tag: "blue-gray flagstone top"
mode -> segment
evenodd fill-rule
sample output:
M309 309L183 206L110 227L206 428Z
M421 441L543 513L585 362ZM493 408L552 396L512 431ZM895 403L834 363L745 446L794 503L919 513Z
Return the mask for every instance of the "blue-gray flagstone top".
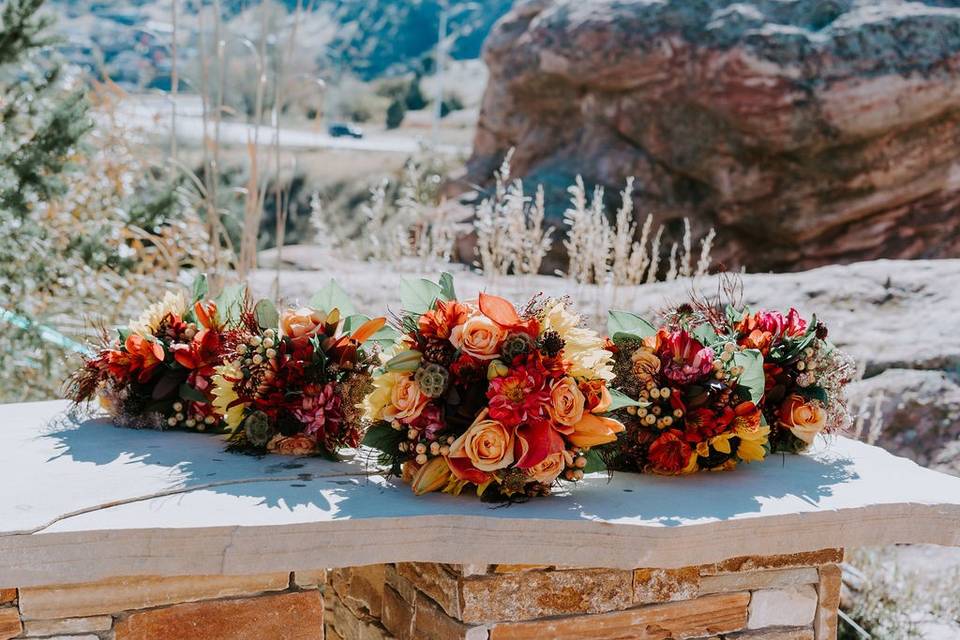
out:
M818 444L810 454L775 456L728 472L679 477L593 474L577 485L550 496L508 506L485 504L474 497L433 494L417 498L398 480L378 475L365 450L345 462L275 456L257 458L224 452L221 438L203 434L120 429L105 420L68 415L65 402L0 404L0 587L88 581L118 575L249 574L402 561L430 561L459 564L520 563L602 567L673 567L706 563L744 555L765 555L904 542L960 545L960 479L931 471L872 446L839 436Z

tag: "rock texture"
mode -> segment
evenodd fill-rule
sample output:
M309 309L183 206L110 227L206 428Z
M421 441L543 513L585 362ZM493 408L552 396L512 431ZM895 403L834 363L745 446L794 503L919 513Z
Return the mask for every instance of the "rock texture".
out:
M804 0L529 0L517 3L488 36L484 57L491 71L468 171L473 181L486 183L508 149L515 146L514 173L561 190L577 173L592 182L619 189L627 176L637 176L637 207L667 221L689 215L698 227L716 226L721 234L714 256L728 266L778 270L881 257L948 257L960 255L960 14L960 3L940 0L834 0L819 2Z

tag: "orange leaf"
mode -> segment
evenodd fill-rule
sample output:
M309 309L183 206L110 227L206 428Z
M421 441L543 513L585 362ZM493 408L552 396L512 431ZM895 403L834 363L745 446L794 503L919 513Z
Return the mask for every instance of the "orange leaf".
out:
M520 323L520 318L515 308L510 302L503 298L497 296L486 294L481 292L479 295L479 306L482 313L497 324L503 327L514 327Z
M352 333L352 338L361 344L372 336L386 324L386 317L378 317L367 321Z

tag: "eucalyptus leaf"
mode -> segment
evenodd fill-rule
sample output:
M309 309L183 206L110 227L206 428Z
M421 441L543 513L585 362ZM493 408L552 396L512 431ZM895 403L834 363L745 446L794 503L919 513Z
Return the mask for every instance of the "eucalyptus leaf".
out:
M354 314L344 318L343 328L343 332L347 334L351 333L370 319L368 316L361 314Z
M442 298L443 291L440 285L425 279L402 279L400 283L400 293L402 309L406 312L416 314L422 314L431 309L438 298Z
M733 359L734 366L743 367L743 372L739 378L739 386L748 392L748 399L758 405L764 395L765 381L763 362L763 357L760 351L752 349L734 352Z
M355 309L351 300L347 293L335 280L331 279L328 284L312 296L308 302L311 308L329 313L334 309L339 310L341 316L350 316L355 314Z
M453 276L448 272L443 272L440 277L439 283L441 290L441 297L446 301L456 300L456 295Z
M692 335L705 346L711 346L720 341L719 336L711 325L705 323L697 325L693 330Z
M390 348L396 341L400 337L400 333L393 327L389 325L385 325L370 338L370 341L376 343L383 349Z
M279 327L279 314L275 306L271 300L263 299L256 303L254 310L255 317L259 326L264 329L272 328L275 329Z
M230 325L239 322L241 313L242 313L246 296L246 288L244 284L227 285L216 300L218 318L224 323Z
M206 273L199 273L195 279L193 285L193 303L203 299L208 295L209 289L209 285Z
M625 334L639 338L643 338L656 335L657 331L655 327L647 321L635 314L629 312L612 310L608 312L608 335L615 338L617 334Z
M619 390L610 388L609 390L612 402L607 412L612 412L622 408L631 406L638 407L643 407L648 406L649 403L642 402L631 398Z

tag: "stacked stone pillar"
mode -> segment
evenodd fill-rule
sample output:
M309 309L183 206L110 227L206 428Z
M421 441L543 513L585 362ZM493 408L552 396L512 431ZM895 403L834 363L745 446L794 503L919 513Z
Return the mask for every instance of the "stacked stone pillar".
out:
M537 565L457 565L433 563L382 564L341 569L243 576L149 577L111 578L91 583L0 589L0 639L95 640L513 640L709 639L714 640L835 640L843 550L829 549L816 552L764 557L740 557L712 564L671 569L593 569Z
M403 563L333 571L328 595L327 637L336 640L530 640L538 639L607 640L626 638L641 640L696 638L716 640L831 640L836 639L842 550L831 550L770 557L741 557L713 564L672 569L588 569L533 565L454 565L430 563Z

